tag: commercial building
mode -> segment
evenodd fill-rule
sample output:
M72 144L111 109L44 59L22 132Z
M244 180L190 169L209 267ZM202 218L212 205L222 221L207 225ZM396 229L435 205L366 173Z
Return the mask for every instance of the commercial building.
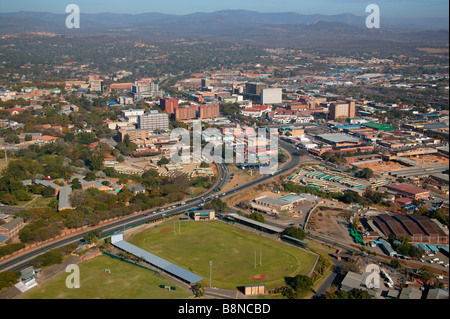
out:
M91 77L89 79L89 86L90 92L103 92L103 80L99 78Z
M141 116L145 114L145 109L129 109L127 110L123 110L122 113L125 119L130 123L138 123L138 119L140 115Z
M245 93L250 94L256 95L260 96L262 88L263 89L267 89L268 87L268 85L264 83L258 82L249 82L245 84Z
M415 200L427 199L430 195L429 191L419 187L395 183L397 184L394 184L386 185L387 188L392 191L398 194L399 195L407 197L412 199Z
M128 105L133 104L133 98L128 96L122 96L118 98L118 101L120 105Z
M147 81L136 81L132 88L131 92L133 93L135 99L140 100L140 99L156 97L164 95L163 94L163 92L159 90L159 85L150 81L146 80Z
M345 102L341 101L337 101L339 102L334 102L330 104L329 111L330 118L331 120L335 120L341 118L355 118L355 109L356 111L355 105L356 105L354 101L349 101Z
M148 130L138 129L133 129L129 130L119 130L118 135L119 141L122 142L127 134L132 142L139 140L146 140L149 136L150 135Z
M139 116L138 125L140 130L154 131L158 130L161 131L165 131L169 130L169 117L167 113L158 113L158 111L150 111L150 113L143 115Z
M282 89L280 88L268 88L264 89L261 89L260 94L260 100L263 105L266 104L281 104L282 102Z
M280 211L285 210L292 210L293 208L293 203L289 201L281 199L282 198L275 198L267 196L261 196L263 197L256 198L255 201L256 204Z
M215 210L196 210L198 211L193 211L189 213L190 217L196 221L213 220L215 219Z
M411 243L419 243L440 244L444 245L449 243L449 235L437 224L432 220L425 216L414 214L400 215L396 214L392 215L384 214L380 214L377 216L372 217L369 219L375 227L377 227L386 238L391 234L398 238L405 236L409 237Z

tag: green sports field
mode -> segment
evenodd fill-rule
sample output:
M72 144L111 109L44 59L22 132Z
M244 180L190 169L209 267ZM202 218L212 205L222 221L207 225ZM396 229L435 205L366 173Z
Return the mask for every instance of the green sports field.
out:
M210 261L212 261L211 274L213 288L235 289L240 286L261 283L265 283L268 290L285 284L284 277L301 274L306 275L313 267L317 257L313 254L307 252L293 246L288 245L219 221L198 222L189 221L178 223L170 222L148 229L133 236L129 242L156 255L195 273L204 278L202 283L209 287L210 273Z
M192 292L177 286L171 281L153 272L125 262L106 256L100 256L79 264L80 270L80 288L76 289L71 289L67 288L65 282L70 273L63 273L47 282L43 284L33 288L22 295L21 298L30 299L181 299L190 298L193 296ZM159 285L176 286L176 291L170 291L160 288ZM106 273L104 269L109 269L111 273Z

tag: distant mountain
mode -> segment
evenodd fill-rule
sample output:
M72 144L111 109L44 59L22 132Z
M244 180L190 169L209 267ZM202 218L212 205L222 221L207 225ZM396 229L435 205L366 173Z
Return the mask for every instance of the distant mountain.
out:
M209 13L195 13L184 15L178 15L157 13L127 14L104 13L98 14L80 14L81 29L67 29L64 22L69 14L62 14L31 12L0 13L0 34L12 34L34 32L45 32L69 35L91 36L104 34L139 37L155 40L168 40L184 38L193 38L238 41L269 45L303 45L328 41L382 40L395 41L448 41L448 18L415 20L405 20L397 19L393 20L381 19L381 29L366 29L365 24L366 17L351 14L329 15L306 15L291 12L279 13L264 13L242 10L225 10Z

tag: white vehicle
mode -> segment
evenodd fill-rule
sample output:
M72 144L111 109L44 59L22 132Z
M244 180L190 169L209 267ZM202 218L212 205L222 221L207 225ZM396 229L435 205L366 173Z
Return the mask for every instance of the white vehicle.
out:
M425 262L423 259L420 259L420 260L422 263Z
M433 258L435 259L431 259L436 262L439 261L439 258Z
M428 254L429 257L434 257L436 255L432 254Z
M444 278L444 277L440 275L436 277L438 278L437 279L443 280Z
M433 264L434 263L433 260L428 260L429 263Z

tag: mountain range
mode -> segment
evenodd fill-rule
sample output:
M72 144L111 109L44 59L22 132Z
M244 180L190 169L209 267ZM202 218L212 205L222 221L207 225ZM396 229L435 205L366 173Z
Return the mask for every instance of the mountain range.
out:
M279 13L264 13L242 10L226 10L209 13L195 13L183 15L156 13L128 14L106 13L92 14L80 13L80 29L67 29L65 23L68 14L59 14L43 12L28 12L0 13L0 35L36 32L43 32L70 35L88 36L97 35L108 35L127 36L158 40L192 39L240 41L256 44L273 45L304 45L330 42L335 43L345 41L410 41L417 42L424 41L431 42L448 43L448 18L428 18L419 20L403 19L385 19L381 16L381 29L368 29L365 25L366 17L352 14L326 15L305 15L293 12Z

